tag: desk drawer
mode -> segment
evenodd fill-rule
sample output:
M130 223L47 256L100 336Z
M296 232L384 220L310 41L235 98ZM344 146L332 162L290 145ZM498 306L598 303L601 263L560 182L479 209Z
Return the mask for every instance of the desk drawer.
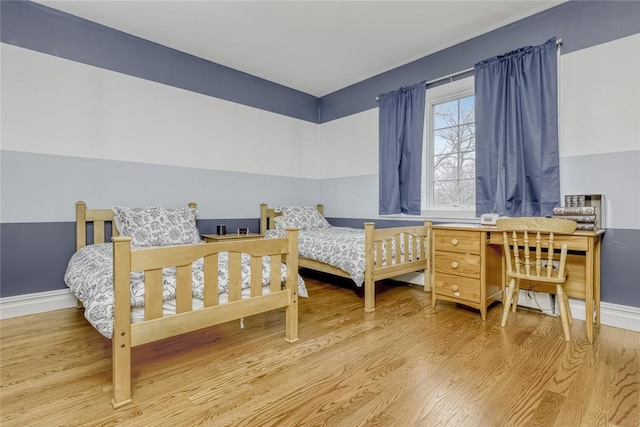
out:
M480 284L479 280L464 277L447 275L436 272L434 284L434 290L437 295L447 296L447 297L469 301L476 303L480 303Z
M463 253L449 252L435 252L435 264L434 268L436 273L442 273L452 275L456 275L479 279L480 277L480 257L477 255L472 255Z
M442 251L475 254L479 254L481 246L481 233L467 231L453 230L443 230L435 229L434 232L434 247L436 252Z

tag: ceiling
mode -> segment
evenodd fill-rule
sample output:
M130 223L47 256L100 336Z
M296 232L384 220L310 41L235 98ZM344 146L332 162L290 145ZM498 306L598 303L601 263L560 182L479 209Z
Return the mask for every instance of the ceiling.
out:
M562 3L566 0L539 1L516 0L370 1L269 1L236 1L94 0L38 0L42 4L157 43L320 97L448 47Z

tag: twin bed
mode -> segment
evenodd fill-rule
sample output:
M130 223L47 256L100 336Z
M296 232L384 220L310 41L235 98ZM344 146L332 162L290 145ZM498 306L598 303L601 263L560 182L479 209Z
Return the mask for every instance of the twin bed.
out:
M85 316L97 330L112 341L113 407L118 408L131 402L131 348L140 345L268 311L285 308L285 341L294 343L298 338L298 296L306 296L304 284L297 274L297 230L287 230L285 238L198 244L199 236L193 236L195 225L195 204L189 205L192 212L164 213L154 216L133 212L133 220L121 227L141 226L121 237L113 209L87 209L85 202L77 202L76 207L77 252L71 258L64 280L85 308ZM108 222L112 224L112 244L105 243L105 226ZM135 322L136 308L144 305L144 317ZM87 242L88 224L93 228L92 245ZM182 219L193 214L193 225ZM163 240L166 245L150 246ZM132 240L139 245L132 249Z
M358 287L364 284L365 312L375 311L375 282L381 280L409 273L424 272L423 286L426 292L430 289L428 269L431 234L431 221L425 221L423 226L414 226L380 229L375 229L373 222L364 222L364 233L359 229L330 226L323 216L323 205L319 204L314 208L304 207L291 207L269 208L267 204L261 203L260 232L268 238L283 237L286 226L299 228L298 267L309 269L352 279Z
M261 204L261 232L267 238L202 244L195 224L196 208L195 202L183 209L139 208L87 209L85 201L76 203L77 252L71 258L64 280L85 310L85 317L99 332L112 341L113 407L118 408L131 402L131 348L173 336L276 309L285 309L285 341L294 343L298 338L298 296L307 297L305 284L298 274L298 266L352 279L359 286L364 285L366 313L375 310L375 281L417 271L424 273L424 286L427 291L431 224L426 220L424 225L376 230L373 223L365 223L364 231L330 226L322 214L322 204L315 208L285 207L273 209ZM109 228L110 223L112 243L105 243ZM92 239L88 239L87 231L92 229Z

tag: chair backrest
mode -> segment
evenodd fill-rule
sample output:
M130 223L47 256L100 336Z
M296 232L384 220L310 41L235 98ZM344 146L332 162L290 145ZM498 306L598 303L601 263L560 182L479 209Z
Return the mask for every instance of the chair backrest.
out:
M552 218L526 217L521 218L506 218L498 219L496 223L498 230L503 232L503 244L506 264L507 274L525 275L534 278L544 279L545 278L563 280L565 276L565 267L567 251L567 245L563 244L561 248L560 257L558 261L557 275L553 278L554 266L554 234L573 234L577 226L575 221ZM543 249L546 249L546 266L543 273ZM535 249L535 261L531 260L531 248ZM523 252L523 257L519 256L521 247ZM530 270L535 265L535 271ZM524 272L521 267L524 266Z

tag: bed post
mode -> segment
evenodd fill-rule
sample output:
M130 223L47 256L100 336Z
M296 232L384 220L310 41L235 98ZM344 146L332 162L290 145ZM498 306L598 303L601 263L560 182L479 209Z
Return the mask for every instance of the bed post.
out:
M426 237L424 237L426 245L425 252L422 256L427 258L427 267L424 271L424 291L427 292L431 290L432 282L432 275L431 277L432 269L431 259L432 247L432 222L429 220L425 220L424 225L427 229Z
M265 203L261 203L260 206L260 234L264 235L266 233L267 229L267 204Z
M291 343L298 341L298 252L298 228L288 228L286 232L288 239L288 252L286 255L286 282L290 297L288 307L287 305L285 316L286 332L285 341Z
M365 234L365 261L366 265L365 274L365 287L364 291L365 295L365 306L364 310L366 313L375 311L375 292L374 269L374 244L375 246L374 235L375 231L374 229L375 223L371 222L364 222Z
M76 250L78 250L85 246L86 246L86 202L82 201L78 201L76 204Z
M81 249L82 247L86 246L86 203L83 201L78 201L76 204L76 251ZM84 307L82 302L76 298L76 308L81 309Z
M114 410L131 402L131 348L130 291L131 257L130 249L131 237L113 237L113 276L114 298L114 327L112 337L112 362L113 396L112 405Z

